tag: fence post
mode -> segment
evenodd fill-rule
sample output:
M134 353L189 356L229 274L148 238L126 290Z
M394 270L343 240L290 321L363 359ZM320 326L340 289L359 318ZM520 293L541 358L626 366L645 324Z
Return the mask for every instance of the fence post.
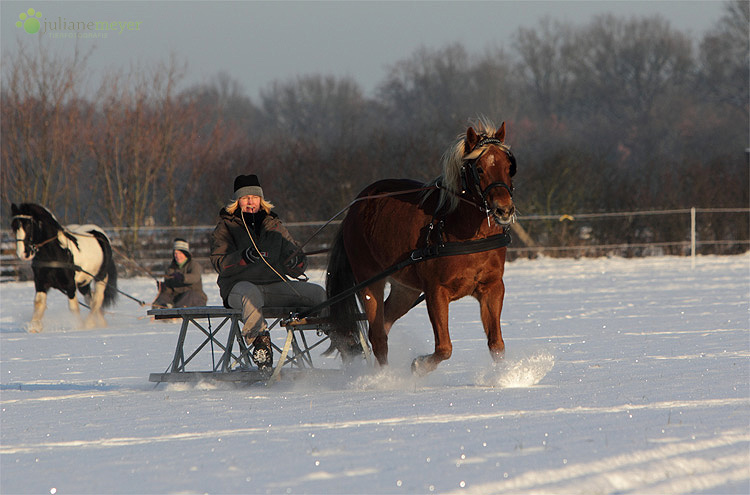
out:
M695 260L696 256L696 208L692 206L690 210L691 220L691 268L694 269L696 262Z

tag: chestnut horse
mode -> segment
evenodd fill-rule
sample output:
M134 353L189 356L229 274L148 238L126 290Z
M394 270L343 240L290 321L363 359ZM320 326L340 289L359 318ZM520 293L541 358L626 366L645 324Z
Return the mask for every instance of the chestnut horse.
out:
M505 233L515 218L511 179L516 170L515 159L504 142L505 123L498 129L490 121L482 120L473 127L469 127L442 156L442 176L427 184L404 179L381 180L365 188L352 205L342 223L330 252L326 285L329 298L343 293L409 258L417 247L449 245L457 246ZM506 249L504 245L486 251L430 258L408 266L361 289L357 295L369 323L368 336L375 356L381 366L388 362L388 334L395 321L408 312L423 292L435 339L434 353L416 358L411 369L420 376L433 371L441 361L451 358L452 348L448 325L449 303L470 295L479 301L481 316L491 356L498 361L504 352L500 318L505 290L503 280ZM330 312L333 324L329 333L332 344L348 360L357 348L357 298L353 295L331 305ZM390 293L384 301L385 285L390 281Z

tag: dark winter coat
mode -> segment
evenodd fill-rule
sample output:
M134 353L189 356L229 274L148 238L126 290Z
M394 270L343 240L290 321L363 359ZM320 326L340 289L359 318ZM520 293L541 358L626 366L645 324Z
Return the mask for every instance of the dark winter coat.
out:
M178 294L190 291L203 292L202 287L202 267L198 262L190 258L181 266L173 259L166 271L164 284ZM182 277L174 276L181 273Z
M200 264L191 258L190 258L181 266L173 259L166 271L164 281L160 286L160 293L156 301L153 302L154 307L166 307L170 306L175 307L202 306L206 304L207 297L202 288L202 268Z
M224 209L219 212L220 219L212 235L211 263L219 274L217 281L223 302L227 307L227 298L233 286L240 281L246 281L260 285L281 281L278 274L283 276L287 270L284 265L287 260L299 247L276 214L272 212L267 214L262 211L255 214L245 214L245 223L239 208L232 215ZM243 252L251 245L250 234L251 232L260 253L265 259L278 273L274 273L261 259L248 263L243 258Z

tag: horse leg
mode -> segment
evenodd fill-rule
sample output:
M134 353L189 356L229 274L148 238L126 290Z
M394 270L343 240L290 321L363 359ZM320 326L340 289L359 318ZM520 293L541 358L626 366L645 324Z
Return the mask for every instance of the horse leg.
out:
M437 288L430 291L426 291L426 302L429 316L433 329L435 340L435 350L433 354L420 356L413 361L412 366L412 372L420 376L424 376L434 370L442 360L449 359L452 353L452 344L450 338L448 324L448 313L449 299L442 288Z
M480 305L480 313L488 343L488 347L492 358L496 362L500 361L504 356L505 346L502 336L501 325L501 314L505 290L503 282L501 281L493 290L487 291L477 295Z
M388 343L388 337L384 327L384 295L385 281L380 281L373 284L363 289L361 293L364 309L369 325L368 337L371 344L373 353L381 366L387 365Z
M80 311L80 306L76 297L75 291L72 296L73 297L69 297L68 301L69 311L73 314L75 318L79 328L83 328L83 322L81 318Z
M43 329L42 320L46 307L47 292L39 291L35 293L34 304L34 309L31 321L30 322L28 328L30 333L40 333Z
M414 303L420 295L421 291L404 286L391 280L391 287L389 295L385 302L384 311L384 329L387 335L395 321L406 314L412 308Z
M106 327L107 323L103 316L102 308L105 290L107 283L107 276L103 280L95 282L94 288L88 300L90 307L90 313L86 321L86 328Z

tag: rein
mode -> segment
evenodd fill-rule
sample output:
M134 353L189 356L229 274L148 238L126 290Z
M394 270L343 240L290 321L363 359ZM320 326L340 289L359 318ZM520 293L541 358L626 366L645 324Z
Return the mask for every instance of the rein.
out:
M66 269L84 273L97 282L103 281L95 275L85 270L80 266L70 262L54 261L40 261L35 258L32 261L32 267L37 266L55 269ZM66 235L94 237L92 234L84 233L75 233L62 226L55 235L37 244L32 243L28 243L30 249L35 256L39 249L54 240L58 239L59 232L63 232ZM106 282L106 285L119 293L143 306L147 304L146 302L138 299L130 295L116 287ZM31 215L23 214L13 215L12 220L19 219L29 220L33 222L38 220ZM16 238L16 243L27 243L27 238L20 240Z
M45 245L57 239L59 237L56 235L52 237L51 237L40 243L36 244L30 244L30 248L35 252ZM26 241L22 241L20 242L24 242Z
M338 217L352 207L355 203L366 200L375 199L431 190L437 190L442 189L454 195L461 201L478 208L481 211L487 213L488 217L490 212L484 195L482 195L483 205L469 198L463 197L461 193L436 185L435 185L401 191L365 196L357 198L344 207L321 226L284 261L285 264L295 256L303 252L305 246ZM496 182L489 185L485 190L489 191L492 187L496 187L501 185L508 189L512 196L512 190L506 185L500 182ZM304 253L305 255L314 254L321 254L329 251L325 249ZM502 144L494 138L490 140Z
M405 259L393 265L382 272L327 300L293 317L301 319L343 300L373 283L383 279L404 268L417 263L437 258L451 256L472 254L502 248L512 243L510 233L504 232L487 238L473 240L430 245L411 251Z
M267 267L271 269L280 279L283 282L296 294L301 297L301 295L288 280L275 269L265 258L262 254L253 237L249 229L245 220L244 216L240 210L240 216L246 231L254 248ZM289 257L284 263L285 264L293 257Z
M79 271L91 277L94 281L100 282L101 280L95 275L85 270L77 264L58 261L36 261L31 264L48 268L71 269L75 271ZM106 285L114 289L119 293L143 306L148 304L144 301L140 300L107 283Z
M284 265L288 262L295 256L303 252L304 247L332 222L356 203L364 200L375 199L430 190L439 189L441 188L438 186L427 186L423 187L401 191L366 196L357 198L351 202L333 216L320 227L285 260ZM313 252L303 254L317 254L327 252L327 250L320 250Z
M434 244L412 250L403 260L389 267L380 273L299 314L291 316L294 318L303 318L320 311L347 298L373 283L381 280L407 267L417 263L442 257L473 254L507 247L511 242L511 236L505 229L502 233L482 239ZM459 193L436 185L405 191L375 195L357 198L340 211L318 230L300 247L298 252L316 235L332 221L358 201L433 189L443 189L453 194L460 200L477 207L487 213L489 223L490 210L487 200L489 193L493 188L504 187L512 197L512 187L501 181L496 181L481 190L479 173L476 163L486 150L485 148L477 157L467 161L462 168L463 191ZM484 137L470 152L478 148L492 144L497 145L509 156L511 161L516 163L509 149L501 140L494 138ZM468 190L468 172L471 172L475 190L482 201L483 205L469 198L463 196ZM420 296L414 304L418 304L424 296ZM434 229L431 222L430 232Z

